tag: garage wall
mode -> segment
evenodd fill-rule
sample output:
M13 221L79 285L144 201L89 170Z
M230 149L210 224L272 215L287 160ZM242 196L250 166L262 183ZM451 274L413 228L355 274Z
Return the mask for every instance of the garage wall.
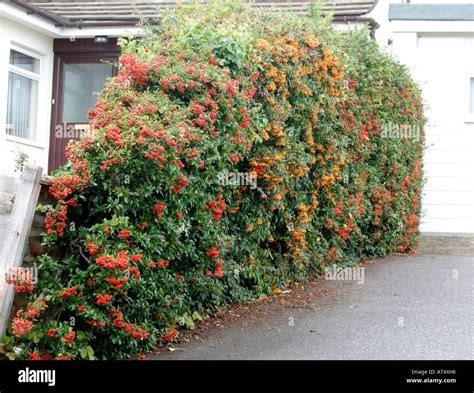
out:
M469 95L470 77L474 77L474 33L412 33L394 32L393 37L393 54L410 67L413 75L422 87L428 121L425 129L426 135L425 173L427 180L424 190L423 203L424 215L421 228L423 232L465 232L474 233L474 123L469 113Z

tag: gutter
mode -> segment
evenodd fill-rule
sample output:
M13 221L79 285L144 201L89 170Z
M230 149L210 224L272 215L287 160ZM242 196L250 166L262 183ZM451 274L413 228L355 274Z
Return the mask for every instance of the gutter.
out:
M333 17L333 21L338 22L347 23L345 24L354 23L360 23L365 24L365 23L369 24L370 28L370 35L371 39L375 39L375 35L376 31L380 26L380 24L376 22L375 18L365 16L357 15L359 16L351 15L337 15ZM379 3L379 0L375 0L372 5L370 9L362 15L367 15L371 13Z
M375 21L375 19L369 17L353 16L335 16L334 18L333 16L333 21L338 22L342 22L348 24L352 22L353 23L365 23L369 24L370 28L370 35L371 39L375 39L375 34L376 30L381 26Z

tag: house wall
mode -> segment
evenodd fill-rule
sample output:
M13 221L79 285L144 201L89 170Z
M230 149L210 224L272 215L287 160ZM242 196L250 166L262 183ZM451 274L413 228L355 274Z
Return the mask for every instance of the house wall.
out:
M19 153L25 153L28 157L28 162L35 164L47 169L50 121L53 65L53 38L7 19L0 17L0 93L0 142L0 211L5 210L10 203L10 198L16 187L16 182L20 174L15 168L15 161ZM40 56L40 78L38 89L37 132L36 141L23 140L7 135L5 130L7 105L8 77L8 70L10 49L12 44Z
M474 76L474 32L456 33L427 33L395 32L393 52L401 61L409 66L415 79L420 84L426 107L427 124L425 128L426 142L426 150L424 159L426 182L424 189L423 202L424 215L421 228L425 232L474 232L474 119L469 119L469 78Z
M469 101L469 77L474 77L474 21L388 21L388 4L405 2L380 0L378 5L369 16L373 17L380 25L376 37L380 47L407 66L422 89L427 123L425 128L426 146L424 161L426 182L423 193L422 204L423 212L421 227L421 232L443 232L474 233L474 117L468 115ZM447 1L431 0L412 0L411 3L448 3ZM469 2L462 0L455 3Z

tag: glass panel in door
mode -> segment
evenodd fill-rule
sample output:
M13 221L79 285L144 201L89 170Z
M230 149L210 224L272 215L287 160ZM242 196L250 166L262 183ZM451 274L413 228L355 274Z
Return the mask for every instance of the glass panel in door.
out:
M102 62L100 63L65 63L63 74L63 90L62 123L69 126L74 126L76 130L88 128L88 113L89 109L94 108L96 103L98 93L101 91L107 79L113 75L113 65Z

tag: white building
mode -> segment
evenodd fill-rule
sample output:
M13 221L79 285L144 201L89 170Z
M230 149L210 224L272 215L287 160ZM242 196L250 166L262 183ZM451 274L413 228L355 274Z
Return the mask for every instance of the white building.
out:
M35 0L13 0L0 3L0 118L0 209L5 209L19 174L15 169L15 162L24 157L30 162L41 166L48 172L64 163L64 148L69 140L79 135L78 131L87 127L87 109L95 104L95 92L100 90L106 78L116 72L113 63L120 55L115 39L126 31L139 32L135 24L140 16L155 18L160 14L158 8L167 6L163 0L136 0L129 3L112 0L107 1ZM357 25L368 22L375 37L383 49L391 53L410 68L414 77L422 86L429 121L426 130L428 147L425 158L427 181L423 203L425 214L421 230L429 232L474 232L474 3L470 1L460 4L431 0L430 4L422 0L403 1L383 0L327 0L323 10L334 12L334 22L339 25ZM312 0L283 0L277 1L253 0L253 5L301 12Z
M474 1L456 0L457 5L447 1L427 0L395 1L381 0L375 8L368 16L377 20L380 25L376 35L379 44L401 62L409 67L414 78L421 85L428 121L425 129L427 146L424 162L427 181L424 191L423 202L424 216L422 220L421 230L425 232L457 232L474 233Z

